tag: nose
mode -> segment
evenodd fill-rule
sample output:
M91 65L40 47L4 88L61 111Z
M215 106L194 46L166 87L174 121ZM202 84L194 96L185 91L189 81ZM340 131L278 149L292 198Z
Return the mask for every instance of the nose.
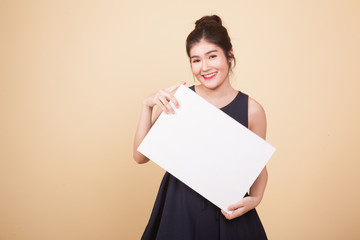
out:
M205 72L210 69L209 68L208 62L209 61L205 60L203 61L202 62L202 71Z

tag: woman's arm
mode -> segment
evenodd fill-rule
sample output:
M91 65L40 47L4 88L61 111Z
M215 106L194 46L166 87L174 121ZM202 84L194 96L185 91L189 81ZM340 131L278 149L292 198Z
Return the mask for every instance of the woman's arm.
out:
M259 136L265 140L266 138L266 117L265 112L261 105L253 99L249 97L249 129ZM256 205L255 207L261 202L265 189L267 183L268 175L266 167L266 165L250 189L250 196L256 198Z
M262 199L265 189L267 182L268 176L267 171L265 166L264 168L258 177L253 184L250 189L250 196L245 197L235 204L229 206L228 210L233 212L229 214L222 210L223 215L229 220L240 216L259 205ZM249 110L248 116L249 122L249 129L259 136L264 139L266 138L266 118L264 110L260 104L253 99L249 97L249 104L248 102Z
M149 160L148 158L136 150L148 132L163 110L166 113L174 113L174 110L169 103L171 100L177 108L179 106L177 101L173 95L177 88L182 84L185 84L180 82L175 85L163 90L161 90L145 99L142 104L142 109L139 121L135 135L134 139L133 150L133 158L137 163L142 164L148 162ZM153 121L152 118L152 112L155 105L158 105L159 107L155 114Z
M133 157L135 161L139 164L142 164L147 162L150 160L145 156L136 150L150 129L152 125L152 115L153 107L146 106L143 102L142 106L142 109L140 117L135 135L134 139L133 150Z

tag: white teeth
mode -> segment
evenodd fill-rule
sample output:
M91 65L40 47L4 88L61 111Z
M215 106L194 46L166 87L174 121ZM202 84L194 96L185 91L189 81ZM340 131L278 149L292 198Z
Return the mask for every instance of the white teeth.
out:
M212 74L204 75L204 77L209 78L215 75L217 73L210 73Z

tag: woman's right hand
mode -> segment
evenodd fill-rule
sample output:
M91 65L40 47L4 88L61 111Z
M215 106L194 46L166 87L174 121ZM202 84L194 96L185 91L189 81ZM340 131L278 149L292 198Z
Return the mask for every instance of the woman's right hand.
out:
M174 95L175 91L182 85L180 84L186 84L183 82L176 83L177 84L165 89L159 91L143 100L143 106L140 118L136 132L134 140L133 151L133 156L135 161L140 164L148 162L150 160L145 156L136 150L152 126L161 113L160 109L166 113L170 112L175 113L174 109L171 106L169 102L171 101L178 109L179 104ZM154 105L158 105L159 107L156 112L154 117L152 120L152 113Z
M183 84L185 85L187 83L183 82L176 83L178 84L172 86L165 89L160 90L152 95L143 100L143 104L148 107L152 108L156 105L157 105L161 108L163 112L167 114L171 112L172 113L174 114L175 112L171 105L170 106L170 101L174 104L177 109L179 106L179 104L177 100L174 96L175 91Z

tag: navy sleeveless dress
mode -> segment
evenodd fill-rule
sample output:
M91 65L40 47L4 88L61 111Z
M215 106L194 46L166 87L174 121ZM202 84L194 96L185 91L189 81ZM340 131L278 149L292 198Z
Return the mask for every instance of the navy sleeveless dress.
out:
M147 226L141 239L144 240L236 240L240 239L249 240L260 240L267 239L264 229L255 209L251 210L245 214L237 218L228 221L222 214L220 209L176 178L166 171L161 183L159 191ZM224 107L221 110L248 128L248 96L239 91L234 100ZM194 86L191 89L195 91Z

